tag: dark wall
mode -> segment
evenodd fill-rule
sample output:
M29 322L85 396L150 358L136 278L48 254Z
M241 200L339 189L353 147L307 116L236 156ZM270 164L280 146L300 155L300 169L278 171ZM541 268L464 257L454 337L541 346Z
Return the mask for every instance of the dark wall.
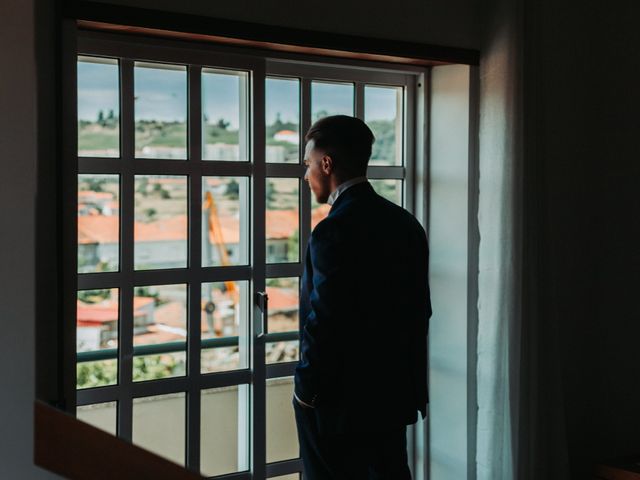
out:
M273 25L327 32L339 33L469 48L478 48L480 25L477 19L479 0L396 0L392 2L385 0L324 0L320 2L307 2L296 0L243 0L227 1L191 0L187 2L178 2L174 0L98 0L107 3L144 8L185 13Z
M640 454L640 247L640 90L637 83L640 70L640 31L638 24L640 5L632 1L588 2L544 0L533 2L527 7L525 22L525 132L530 135L524 157L535 164L539 236L541 317L558 326L562 390L564 394L564 412L570 464L573 478L585 478L589 468L596 461L626 454ZM544 358L546 345L541 345L539 355Z

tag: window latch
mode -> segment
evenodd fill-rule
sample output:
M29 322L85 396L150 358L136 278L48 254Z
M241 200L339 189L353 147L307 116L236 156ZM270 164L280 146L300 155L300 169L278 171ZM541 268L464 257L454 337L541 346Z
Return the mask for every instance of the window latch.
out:
M268 334L268 296L266 292L256 292L256 300L257 304L261 311L261 330L258 334L258 338L261 338Z

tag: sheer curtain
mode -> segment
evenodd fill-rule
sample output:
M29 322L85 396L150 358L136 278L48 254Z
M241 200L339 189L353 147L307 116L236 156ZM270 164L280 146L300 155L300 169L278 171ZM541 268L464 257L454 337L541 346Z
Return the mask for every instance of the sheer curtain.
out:
M551 319L541 314L537 272L540 262L538 242L540 180L535 154L535 133L527 120L536 108L535 92L528 82L529 65L538 65L529 60L530 49L525 42L529 27L525 27L524 8L531 5L525 0L488 0L485 36L480 69L479 178L478 226L480 235L478 277L477 399L478 403L476 457L478 480L546 480L568 478L567 461L556 327Z

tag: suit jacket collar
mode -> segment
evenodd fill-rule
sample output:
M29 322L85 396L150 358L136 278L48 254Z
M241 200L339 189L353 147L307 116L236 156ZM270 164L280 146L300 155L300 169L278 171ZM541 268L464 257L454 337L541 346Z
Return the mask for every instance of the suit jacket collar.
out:
M359 183L350 187L341 194L336 200L333 204L330 210L329 215L330 216L348 204L355 199L360 197L369 195L376 192L368 181L367 182Z

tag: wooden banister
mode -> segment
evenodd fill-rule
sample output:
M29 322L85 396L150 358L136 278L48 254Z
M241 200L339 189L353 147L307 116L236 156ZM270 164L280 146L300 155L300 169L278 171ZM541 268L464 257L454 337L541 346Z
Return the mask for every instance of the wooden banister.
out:
M41 467L70 479L90 479L94 480L111 479L156 479L201 480L205 478L146 450L124 441L37 400L34 405L34 463Z

